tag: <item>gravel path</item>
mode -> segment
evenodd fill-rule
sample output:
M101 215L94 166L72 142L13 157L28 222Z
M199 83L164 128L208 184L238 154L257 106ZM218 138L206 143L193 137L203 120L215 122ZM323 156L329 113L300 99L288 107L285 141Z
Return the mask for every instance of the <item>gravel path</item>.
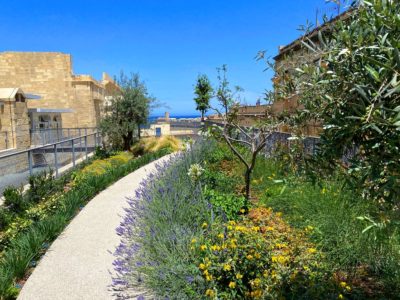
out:
M18 299L23 300L92 300L113 299L112 292L109 288L111 281L112 263L114 259L112 253L120 242L120 238L115 231L124 214L124 208L127 204L126 197L133 197L136 189L142 180L151 172L155 170L155 164L170 157L166 156L143 167L123 178L102 192L89 202L51 246L23 287Z

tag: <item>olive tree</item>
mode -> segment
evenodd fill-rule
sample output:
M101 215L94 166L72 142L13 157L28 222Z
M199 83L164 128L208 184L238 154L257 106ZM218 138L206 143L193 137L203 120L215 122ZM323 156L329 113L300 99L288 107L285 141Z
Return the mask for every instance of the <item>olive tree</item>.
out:
M116 82L121 89L112 97L110 104L106 109L106 113L100 124L100 128L103 134L112 145L112 147L118 149L129 150L133 143L136 137L140 138L140 125L147 123L150 111L156 102L155 98L150 96L145 84L137 73L131 73L129 77L122 72Z
M364 198L375 202L386 215L385 219L396 217L400 208L400 57L400 24L399 20L400 2L385 0L362 1L362 5L348 13L352 15L346 20L338 22L332 27L329 34L320 34L318 44L304 38L303 44L308 50L317 53L319 58L316 62L300 66L297 70L297 81L301 83L301 92L300 103L305 107L299 113L302 120L313 118L321 121L324 127L317 157L318 167L324 171L342 169L355 187L361 187ZM343 157L350 149L356 150L349 162L343 162Z

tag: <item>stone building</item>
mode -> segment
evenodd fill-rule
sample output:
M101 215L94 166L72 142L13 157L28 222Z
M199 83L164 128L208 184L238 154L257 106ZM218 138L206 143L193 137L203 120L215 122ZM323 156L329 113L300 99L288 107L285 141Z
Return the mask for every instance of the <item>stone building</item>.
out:
M28 115L27 100L27 95L19 88L0 88L0 151L15 148L28 148L30 145L30 134L29 136L30 123Z
M103 73L102 80L98 81L89 75L75 75L73 72L71 55L57 52L2 52L0 55L0 88L4 87L17 86L28 92L32 92L41 96L42 100L37 102L28 102L28 109L58 109L61 111L66 109L72 113L63 114L63 126L67 128L92 127L98 126L103 109L107 99L111 98L119 88L107 74Z

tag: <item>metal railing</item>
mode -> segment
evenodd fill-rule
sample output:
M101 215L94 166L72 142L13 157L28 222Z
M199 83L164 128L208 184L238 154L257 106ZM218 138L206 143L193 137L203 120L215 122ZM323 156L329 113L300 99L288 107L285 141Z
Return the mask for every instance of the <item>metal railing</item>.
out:
M43 145L57 142L88 134L93 133L98 129L95 128L54 128L49 129L31 129L30 132L31 146L39 145Z
M97 131L97 128L87 127L89 128L54 128L38 129L22 130L18 130L14 132L8 131L0 131L0 151L12 149L19 148L19 139L24 140L25 145L27 140L29 146L39 146L58 142L76 137L93 133ZM17 141L13 140L16 139ZM23 147L26 148L27 146Z
M74 167L81 161L88 159L90 153L94 152L97 146L101 145L101 135L97 132L87 134L40 146L32 147L28 149L20 151L16 150L9 153L0 154L0 193L2 193L6 187L10 185L17 186L27 184L29 176L33 175L44 170L52 170L57 178L63 172L68 169Z

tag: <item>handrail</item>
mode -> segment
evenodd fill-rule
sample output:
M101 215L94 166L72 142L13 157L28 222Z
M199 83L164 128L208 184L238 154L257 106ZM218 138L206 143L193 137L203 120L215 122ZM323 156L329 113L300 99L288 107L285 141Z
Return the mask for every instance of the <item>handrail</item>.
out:
M0 155L0 159L7 158L13 156L22 154L36 150L42 149L45 148L49 148L49 147L65 143L91 136L95 135L94 136L96 137L99 133L100 132L97 132L88 134L84 135L81 135L81 136L68 139L57 142L35 147L22 150L13 152L5 155Z

